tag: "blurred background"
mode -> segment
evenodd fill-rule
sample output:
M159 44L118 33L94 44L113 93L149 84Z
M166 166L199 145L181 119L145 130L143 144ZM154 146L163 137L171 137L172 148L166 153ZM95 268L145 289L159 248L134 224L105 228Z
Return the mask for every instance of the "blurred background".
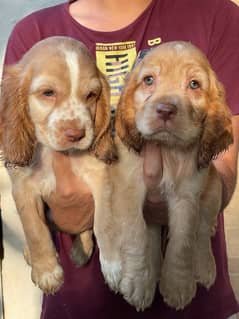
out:
M0 4L1 8L0 13L0 52L1 62L4 54L5 45L12 28L16 23L18 21L23 17L29 14L34 11L48 6L52 6L59 3L64 2L64 0L15 0L11 1L7 0L0 0Z

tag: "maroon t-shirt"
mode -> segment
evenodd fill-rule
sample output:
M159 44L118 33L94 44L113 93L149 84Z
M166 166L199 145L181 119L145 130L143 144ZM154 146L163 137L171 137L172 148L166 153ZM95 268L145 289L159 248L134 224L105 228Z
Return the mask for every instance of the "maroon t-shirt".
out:
M84 42L96 59L98 66L107 76L111 85L112 107L116 106L126 73L130 70L139 51L150 48L163 42L175 40L182 40L191 42L203 50L226 89L228 103L234 115L239 113L239 39L238 32L239 10L230 0L153 0L142 14L130 25L120 30L112 32L103 32L93 31L82 26L69 15L69 4L64 4L41 10L30 15L19 22L15 27L10 36L7 48L5 63L10 64L20 59L22 55L38 41L49 36L60 35L69 36ZM53 296L44 296L41 319L118 319L154 319L158 318L167 319L225 319L235 313L239 312L239 307L234 295L229 281L223 219L223 214L219 215L217 232L213 240L213 249L217 266L217 277L214 286L208 291L204 288L198 287L197 295L189 306L182 311L177 311L165 305L158 291L152 306L144 312L139 313L124 301L122 297L111 292L105 283L100 270L97 246L88 265L78 268L71 261L69 254L72 243L71 237L62 233L55 234L56 244L65 274L64 284L58 293Z

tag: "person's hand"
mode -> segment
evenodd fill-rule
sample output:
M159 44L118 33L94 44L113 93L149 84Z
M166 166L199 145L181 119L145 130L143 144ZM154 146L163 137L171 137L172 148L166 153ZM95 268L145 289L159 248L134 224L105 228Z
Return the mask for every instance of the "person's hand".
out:
M168 219L167 206L160 193L159 187L158 186L162 177L163 173L163 168L160 147L157 146L151 143L147 143L144 148L142 154L144 158L144 163L143 167L144 173L144 179L147 189L147 194L145 203L144 208L144 216L147 223L157 223L162 225L166 225L168 223Z
M93 228L94 202L93 197L88 187L80 178L75 175L71 169L70 160L68 156L59 152L54 152L53 157L53 168L56 178L56 189L47 200L47 203L51 210L51 215L54 222L61 230L74 234L89 229Z

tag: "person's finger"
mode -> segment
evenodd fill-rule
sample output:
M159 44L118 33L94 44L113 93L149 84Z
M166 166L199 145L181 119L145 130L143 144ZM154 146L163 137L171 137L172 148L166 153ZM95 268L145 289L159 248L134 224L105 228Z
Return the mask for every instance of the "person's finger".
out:
M148 189L149 188L150 189L155 187L158 185L163 173L162 162L160 147L156 145L151 143L147 143L145 146L143 153L144 159L143 170L145 183Z

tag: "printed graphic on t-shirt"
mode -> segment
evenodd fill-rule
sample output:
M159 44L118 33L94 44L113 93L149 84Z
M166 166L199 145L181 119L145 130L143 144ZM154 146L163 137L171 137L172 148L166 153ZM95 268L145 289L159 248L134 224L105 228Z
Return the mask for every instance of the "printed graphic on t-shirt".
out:
M158 38L151 39L150 38L147 42L150 47L158 45L162 42L162 39L160 37L156 37Z
M97 65L103 74L105 74L107 77L111 87L111 106L114 110L117 105L124 83L126 74L131 70L136 58L137 53L136 50L136 41L127 41L129 42L115 43L96 43L96 59Z

